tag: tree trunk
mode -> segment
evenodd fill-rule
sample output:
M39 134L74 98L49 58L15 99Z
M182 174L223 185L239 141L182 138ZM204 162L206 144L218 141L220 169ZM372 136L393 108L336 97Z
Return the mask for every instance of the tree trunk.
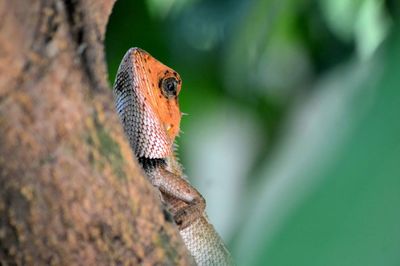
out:
M12 0L0 2L0 264L108 265L112 264L147 265L185 265L190 263L190 259L176 228L164 214L157 194L141 173L128 145L115 112L113 98L107 80L103 42L107 19L115 0Z

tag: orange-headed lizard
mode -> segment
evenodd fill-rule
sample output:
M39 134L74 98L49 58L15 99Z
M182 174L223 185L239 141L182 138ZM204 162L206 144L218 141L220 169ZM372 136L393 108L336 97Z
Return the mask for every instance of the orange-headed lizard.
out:
M131 147L150 182L161 191L162 199L166 204L179 230L184 242L198 265L232 265L231 258L221 239L213 227L208 221L205 211L205 201L201 194L187 181L175 156L174 147L174 141L180 130L181 113L178 102L178 95L181 89L182 82L178 73L163 64L144 51L138 48L131 48L125 55L119 67L114 87L114 93L117 111Z

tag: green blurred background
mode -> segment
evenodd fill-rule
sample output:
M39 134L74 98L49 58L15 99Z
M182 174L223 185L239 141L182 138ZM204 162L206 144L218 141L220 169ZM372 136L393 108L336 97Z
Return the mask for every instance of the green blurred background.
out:
M144 1L118 0L111 15L106 36L106 51L111 85L121 59L128 48L137 46L142 48L167 65L179 72L183 80L180 102L182 111L189 114L182 119L179 154L190 180L204 194L208 204L207 209L211 220L228 245L238 265L400 265L400 46L399 1L361 0L253 0L249 1L233 0L150 0Z

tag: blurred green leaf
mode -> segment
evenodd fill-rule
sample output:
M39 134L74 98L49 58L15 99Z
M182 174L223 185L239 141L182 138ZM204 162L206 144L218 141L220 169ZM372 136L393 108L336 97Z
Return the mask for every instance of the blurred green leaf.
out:
M398 67L400 56L400 35L396 35L371 62L362 64L352 64L337 71L321 83L321 87L313 97L302 104L301 108L297 109L292 122L284 132L288 132L264 172L268 179L262 185L253 208L246 218L247 222L237 241L235 254L240 265L379 265L400 265L400 254L398 249L400 245L400 163L400 71Z
M369 0L322 0L321 3L322 10L329 25L338 36L340 36L343 40L350 41L354 38L354 28L359 15L359 13L364 2Z
M385 13L384 6L384 1L380 0L323 0L320 5L324 15L324 17L333 32L344 41L349 42L355 40L358 54L363 59L370 57L378 46L384 39L390 23Z
M308 53L304 47L302 37L299 33L298 21L301 7L307 1L287 0L263 0L259 1L252 1L242 21L234 31L234 35L227 44L225 63L226 70L224 80L228 89L242 97L259 96L265 96L281 100L287 98L294 89L300 89L305 82L309 79L312 72Z

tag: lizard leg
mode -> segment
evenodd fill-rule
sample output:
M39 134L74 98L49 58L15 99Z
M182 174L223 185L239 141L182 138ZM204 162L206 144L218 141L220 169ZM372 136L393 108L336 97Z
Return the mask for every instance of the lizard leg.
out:
M173 217L180 230L184 229L195 222L199 217L203 217L205 204L204 202L193 202L187 203L182 200L175 198L170 195L164 193L164 197L166 202L168 202L169 206L169 210Z
M179 227L181 229L185 228L197 219L203 215L205 208L205 201L201 194L188 182L184 179L162 168L160 168L153 171L150 175L151 182L155 186L162 192L166 202L170 203L171 208L170 209L175 221Z

